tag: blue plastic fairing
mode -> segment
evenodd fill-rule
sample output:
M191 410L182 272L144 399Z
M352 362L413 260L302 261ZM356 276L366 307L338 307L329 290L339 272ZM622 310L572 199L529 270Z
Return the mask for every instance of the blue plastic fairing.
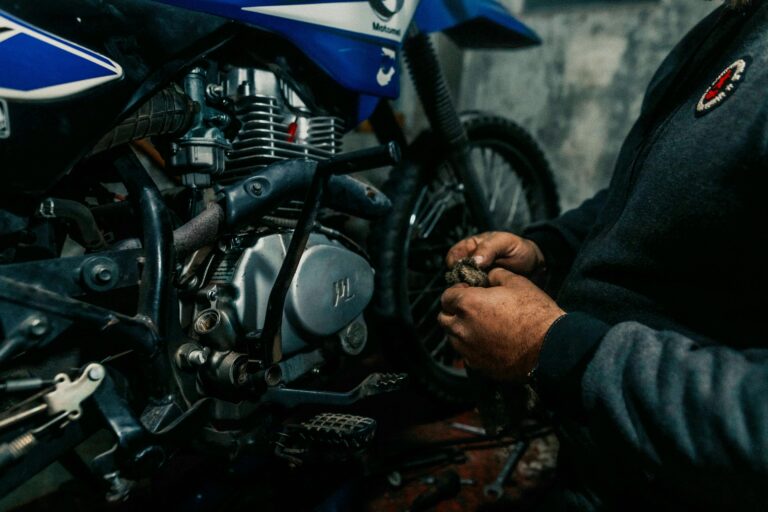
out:
M123 72L120 66L111 60L90 50L37 29L0 11L0 98L31 100L47 100L72 95L121 77Z
M421 31L432 33L437 32L445 32L461 46L471 48L517 48L541 44L541 39L534 31L509 13L506 8L494 0L421 0L413 19Z

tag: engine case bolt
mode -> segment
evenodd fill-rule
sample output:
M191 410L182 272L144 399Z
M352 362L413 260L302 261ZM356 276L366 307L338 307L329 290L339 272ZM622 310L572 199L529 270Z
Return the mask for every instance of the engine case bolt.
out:
M189 353L187 359L188 363L193 366L202 366L206 364L208 360L210 350L203 349L199 350L195 350Z
M209 361L211 354L211 349L208 347L202 347L193 343L188 343L180 347L176 354L176 363L178 367L184 370L192 370L206 365Z
M367 327L365 323L362 319L357 319L340 332L339 334L342 350L349 355L355 356L361 354L365 348L367 343L368 335Z
M110 283L113 277L112 270L106 266L102 265L98 265L93 268L92 273L93 279L98 282L104 284Z
M262 184L258 182L254 182L249 185L250 192L256 196L260 196L263 192L263 188Z

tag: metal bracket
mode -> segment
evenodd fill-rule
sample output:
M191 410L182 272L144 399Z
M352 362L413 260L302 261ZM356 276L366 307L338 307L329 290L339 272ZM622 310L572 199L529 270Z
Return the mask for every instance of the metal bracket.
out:
M323 391L316 391L293 389L282 387L270 387L263 396L264 401L278 404L289 408L307 404L338 406L344 406L353 404L365 398L401 390L407 379L407 374L387 374L375 373L370 375L359 385L346 393Z

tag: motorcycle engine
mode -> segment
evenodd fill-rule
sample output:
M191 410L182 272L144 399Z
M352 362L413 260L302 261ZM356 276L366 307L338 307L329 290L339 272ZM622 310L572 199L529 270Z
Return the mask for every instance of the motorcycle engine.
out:
M185 169L184 183L195 186L218 185L258 173L259 169L281 160L298 158L320 160L329 158L342 150L343 121L337 117L314 114L293 87L268 70L234 67L217 72L218 80L209 80L210 72L194 69L184 81L185 92L201 106L200 124L176 143L170 166ZM373 295L373 271L363 251L338 232L319 226L311 236L287 296L281 329L284 381L289 382L315 370L323 361L320 348L333 344L347 355L358 355L366 345L367 329L362 315ZM280 207L269 217L221 243L206 265L207 269L195 300L182 305L182 318L202 344L220 353L231 351L245 338L257 336L263 328L269 297L286 254L300 204L290 203ZM234 136L216 124L223 110L234 114L238 128Z

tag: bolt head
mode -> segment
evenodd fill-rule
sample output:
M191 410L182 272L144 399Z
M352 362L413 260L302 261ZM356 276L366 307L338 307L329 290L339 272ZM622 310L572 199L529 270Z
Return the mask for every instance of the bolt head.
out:
M208 358L207 354L202 350L196 350L191 352L188 356L188 361L191 365L196 366L203 366L207 362Z
M102 284L106 284L110 282L113 278L113 274L112 269L106 266L102 265L98 265L93 269L92 273L94 280Z
M48 333L50 325L46 317L40 316L36 316L29 321L28 332L31 336L38 338L43 336Z
M250 192L256 196L260 196L261 195L263 191L263 187L261 183L257 182L254 182L249 185Z
M94 367L89 370L88 374L88 378L93 381L98 381L104 378L105 374L104 367L99 365Z

